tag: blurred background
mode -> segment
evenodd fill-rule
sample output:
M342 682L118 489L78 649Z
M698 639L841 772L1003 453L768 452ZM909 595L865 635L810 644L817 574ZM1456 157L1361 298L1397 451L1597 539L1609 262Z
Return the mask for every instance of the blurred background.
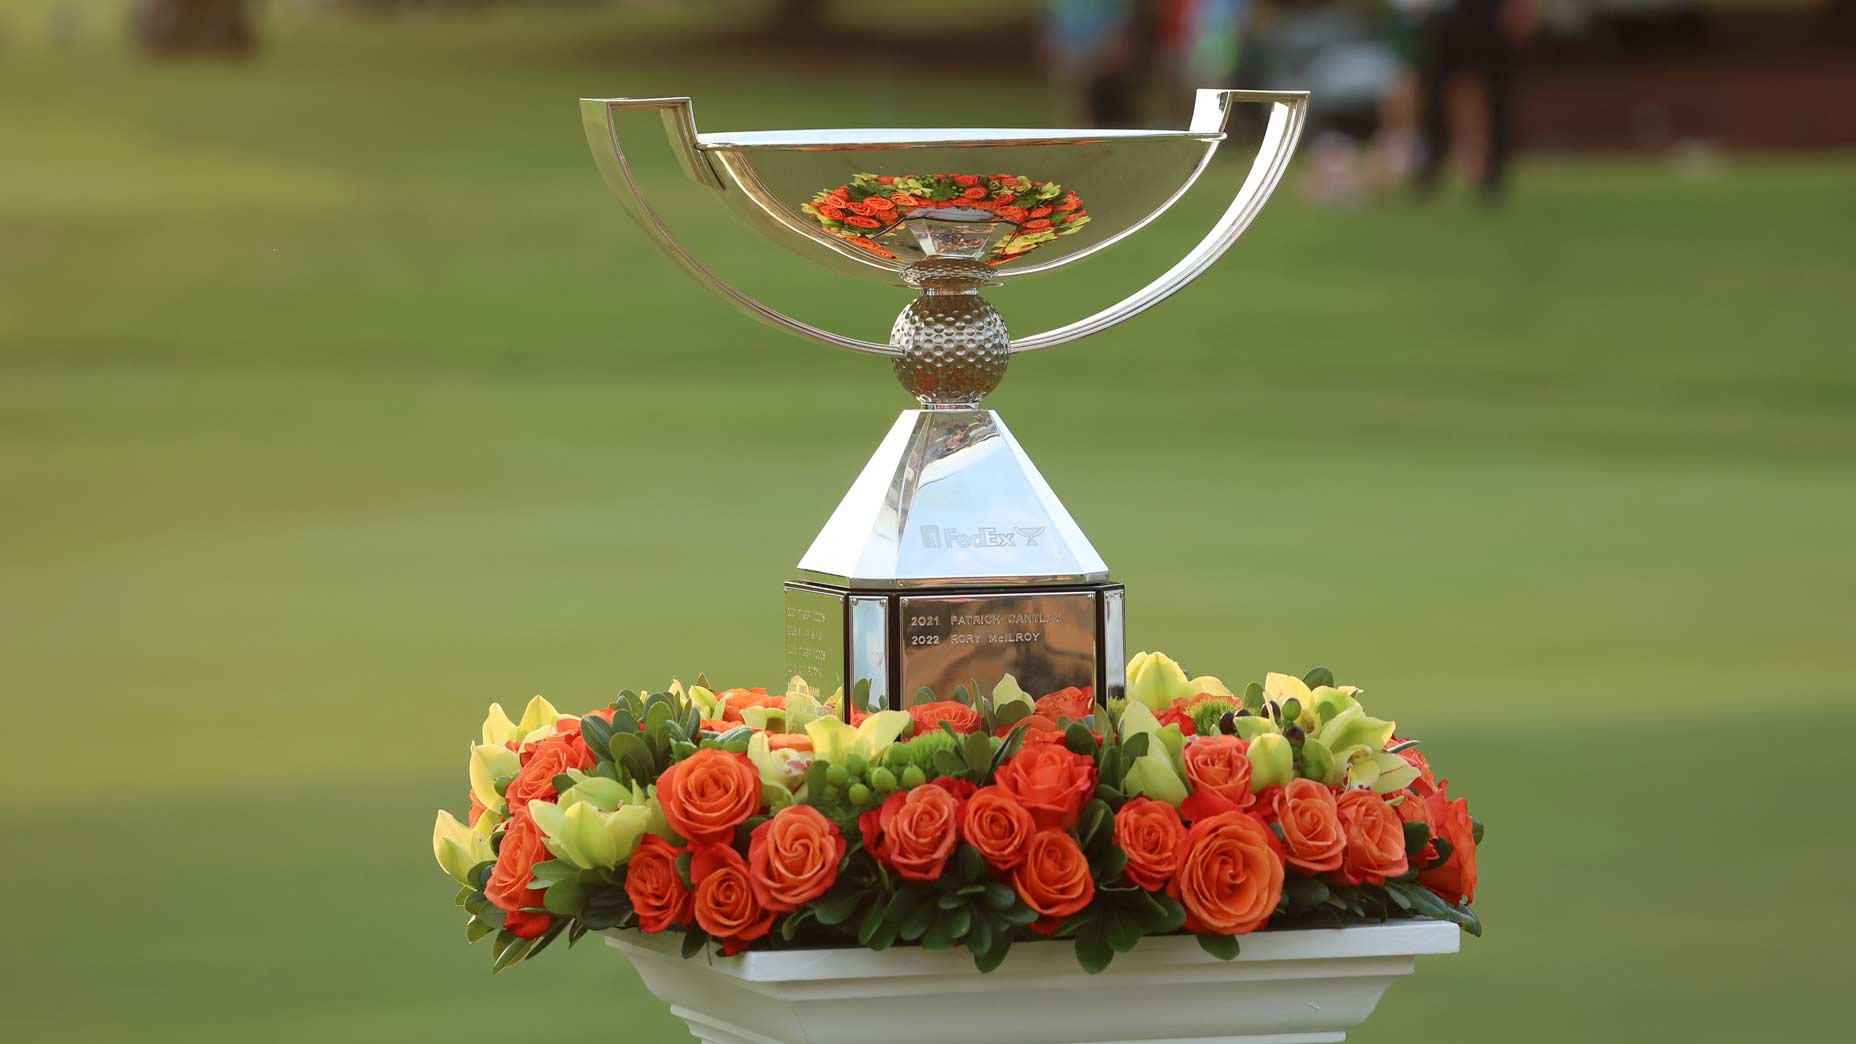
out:
M1479 907L1489 934L1396 987L1357 1041L1848 1040L1851 828L1839 736L1856 724L1856 371L1848 296L1856 280L1856 12L1846 0L1509 0L853 3L846 0L519 3L358 0L4 0L0 14L0 687L10 725L1 1034L10 1041L686 1040L619 957L589 944L491 979L427 846L434 808L464 809L466 748L486 704L542 693L575 710L677 675L779 685L780 581L906 402L880 362L809 348L730 313L652 251L600 185L577 123L578 96L693 94L705 130L898 125L1180 124L1192 86L1309 87L1316 116L1293 174L1244 242L1202 281L1138 321L1063 351L1023 357L993 400L1130 592L1130 648L1160 648L1228 681L1326 663L1416 736L1489 826ZM799 267L706 209L646 136L640 173L724 275L812 320L878 339L905 298ZM1080 315L1162 271L1221 210L1244 165L1233 154L1159 225L1064 279L992 295L1019 332Z

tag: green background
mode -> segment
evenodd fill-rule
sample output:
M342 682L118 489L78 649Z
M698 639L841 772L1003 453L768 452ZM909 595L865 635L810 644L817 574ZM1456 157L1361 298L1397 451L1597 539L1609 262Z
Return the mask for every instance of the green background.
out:
M5 1037L11 1041L685 1040L620 957L588 944L492 979L428 850L433 810L463 811L465 748L487 703L542 693L573 710L679 675L778 685L780 582L905 399L878 361L810 348L732 314L652 252L598 182L576 122L578 95L694 93L706 129L1043 121L1048 105L1035 82L967 73L943 83L848 47L831 69L658 38L608 11L364 22L279 19L253 63L144 65L102 40L64 50L8 44L0 76L0 694L7 722ZM1314 208L1293 178L1232 256L1157 312L1075 347L1021 358L993 400L1129 590L1131 648L1158 647L1228 682L1325 663L1403 725L1488 824L1480 910L1489 934L1395 987L1356 1041L1835 1040L1848 1031L1850 681L1856 662L1856 360L1851 350L1851 156L1727 157L1678 167L1657 159L1532 159L1499 212L1453 196L1432 207ZM699 204L647 135L643 172L726 275L811 319L877 338L904 299L795 264ZM994 298L1021 333L1076 314L1162 269L1216 213L1239 168L1223 164L1177 213L1100 264Z

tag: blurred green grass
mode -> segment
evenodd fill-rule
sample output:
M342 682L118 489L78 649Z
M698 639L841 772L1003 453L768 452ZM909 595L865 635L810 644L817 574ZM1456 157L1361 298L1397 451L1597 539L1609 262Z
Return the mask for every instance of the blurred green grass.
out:
M0 68L0 579L0 693L15 739L7 759L12 952L0 989L9 1041L506 1039L555 1018L557 1035L685 1039L616 955L576 951L493 980L463 934L426 843L432 809L463 803L463 746L485 703L541 692L575 708L678 673L777 683L779 583L904 400L879 363L810 349L728 313L653 254L599 185L575 122L578 95L693 93L705 128L965 122L1037 95L1017 80L920 85L919 72L856 59L827 71L638 39L608 12L288 24L252 64L147 65L101 50L14 52ZM1848 187L1856 158L1732 158L1712 176L1687 179L1652 161L1537 161L1508 207L1317 209L1289 185L1232 257L1161 310L1082 345L1020 359L995 401L1131 593L1130 640L1230 678L1327 662L1418 735L1490 826L1480 907L1491 934L1397 987L1355 1040L1842 1040L1849 1011L1840 969L1853 907L1837 869L1856 856L1834 738L1856 722L1849 679L1856 664L1856 361L1850 356ZM746 286L866 337L879 334L901 299L831 282L697 212L689 235ZM1220 205L1209 187L1105 268L993 297L1021 332L1071 315L1163 267ZM642 164L670 200L694 202L655 154Z

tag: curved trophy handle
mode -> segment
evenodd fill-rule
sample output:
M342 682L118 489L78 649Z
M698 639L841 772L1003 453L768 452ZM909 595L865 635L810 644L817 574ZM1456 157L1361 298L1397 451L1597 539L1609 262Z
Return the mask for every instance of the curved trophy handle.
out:
M1112 327L1164 300L1198 277L1237 241L1265 204L1285 172L1305 124L1309 93L1204 89L1198 91L1190 129L1195 132L1222 132L1235 102L1271 102L1270 118L1258 153L1234 200L1208 234L1170 270L1123 300L1071 324L1009 342L1012 353L1032 351L1071 341ZM1209 162L1210 154L1178 194L1183 194Z
M606 182L634 219L648 232L659 247L700 282L750 316L775 327L840 348L892 357L901 353L888 345L844 336L792 318L735 289L686 250L646 199L625 158L613 116L619 111L660 110L680 166L687 176L707 187L719 190L724 186L697 145L697 133L689 97L637 99L581 99L583 125L595 159Z

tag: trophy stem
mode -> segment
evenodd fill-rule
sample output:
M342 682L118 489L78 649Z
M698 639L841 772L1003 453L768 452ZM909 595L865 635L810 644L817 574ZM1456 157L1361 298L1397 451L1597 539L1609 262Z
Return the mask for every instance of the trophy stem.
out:
M1001 382L1010 358L1009 333L1001 315L978 291L996 282L984 264L970 260L937 258L912 265L904 274L905 281L923 292L903 309L891 330L890 345L898 351L893 364L900 383L927 409L973 409Z

